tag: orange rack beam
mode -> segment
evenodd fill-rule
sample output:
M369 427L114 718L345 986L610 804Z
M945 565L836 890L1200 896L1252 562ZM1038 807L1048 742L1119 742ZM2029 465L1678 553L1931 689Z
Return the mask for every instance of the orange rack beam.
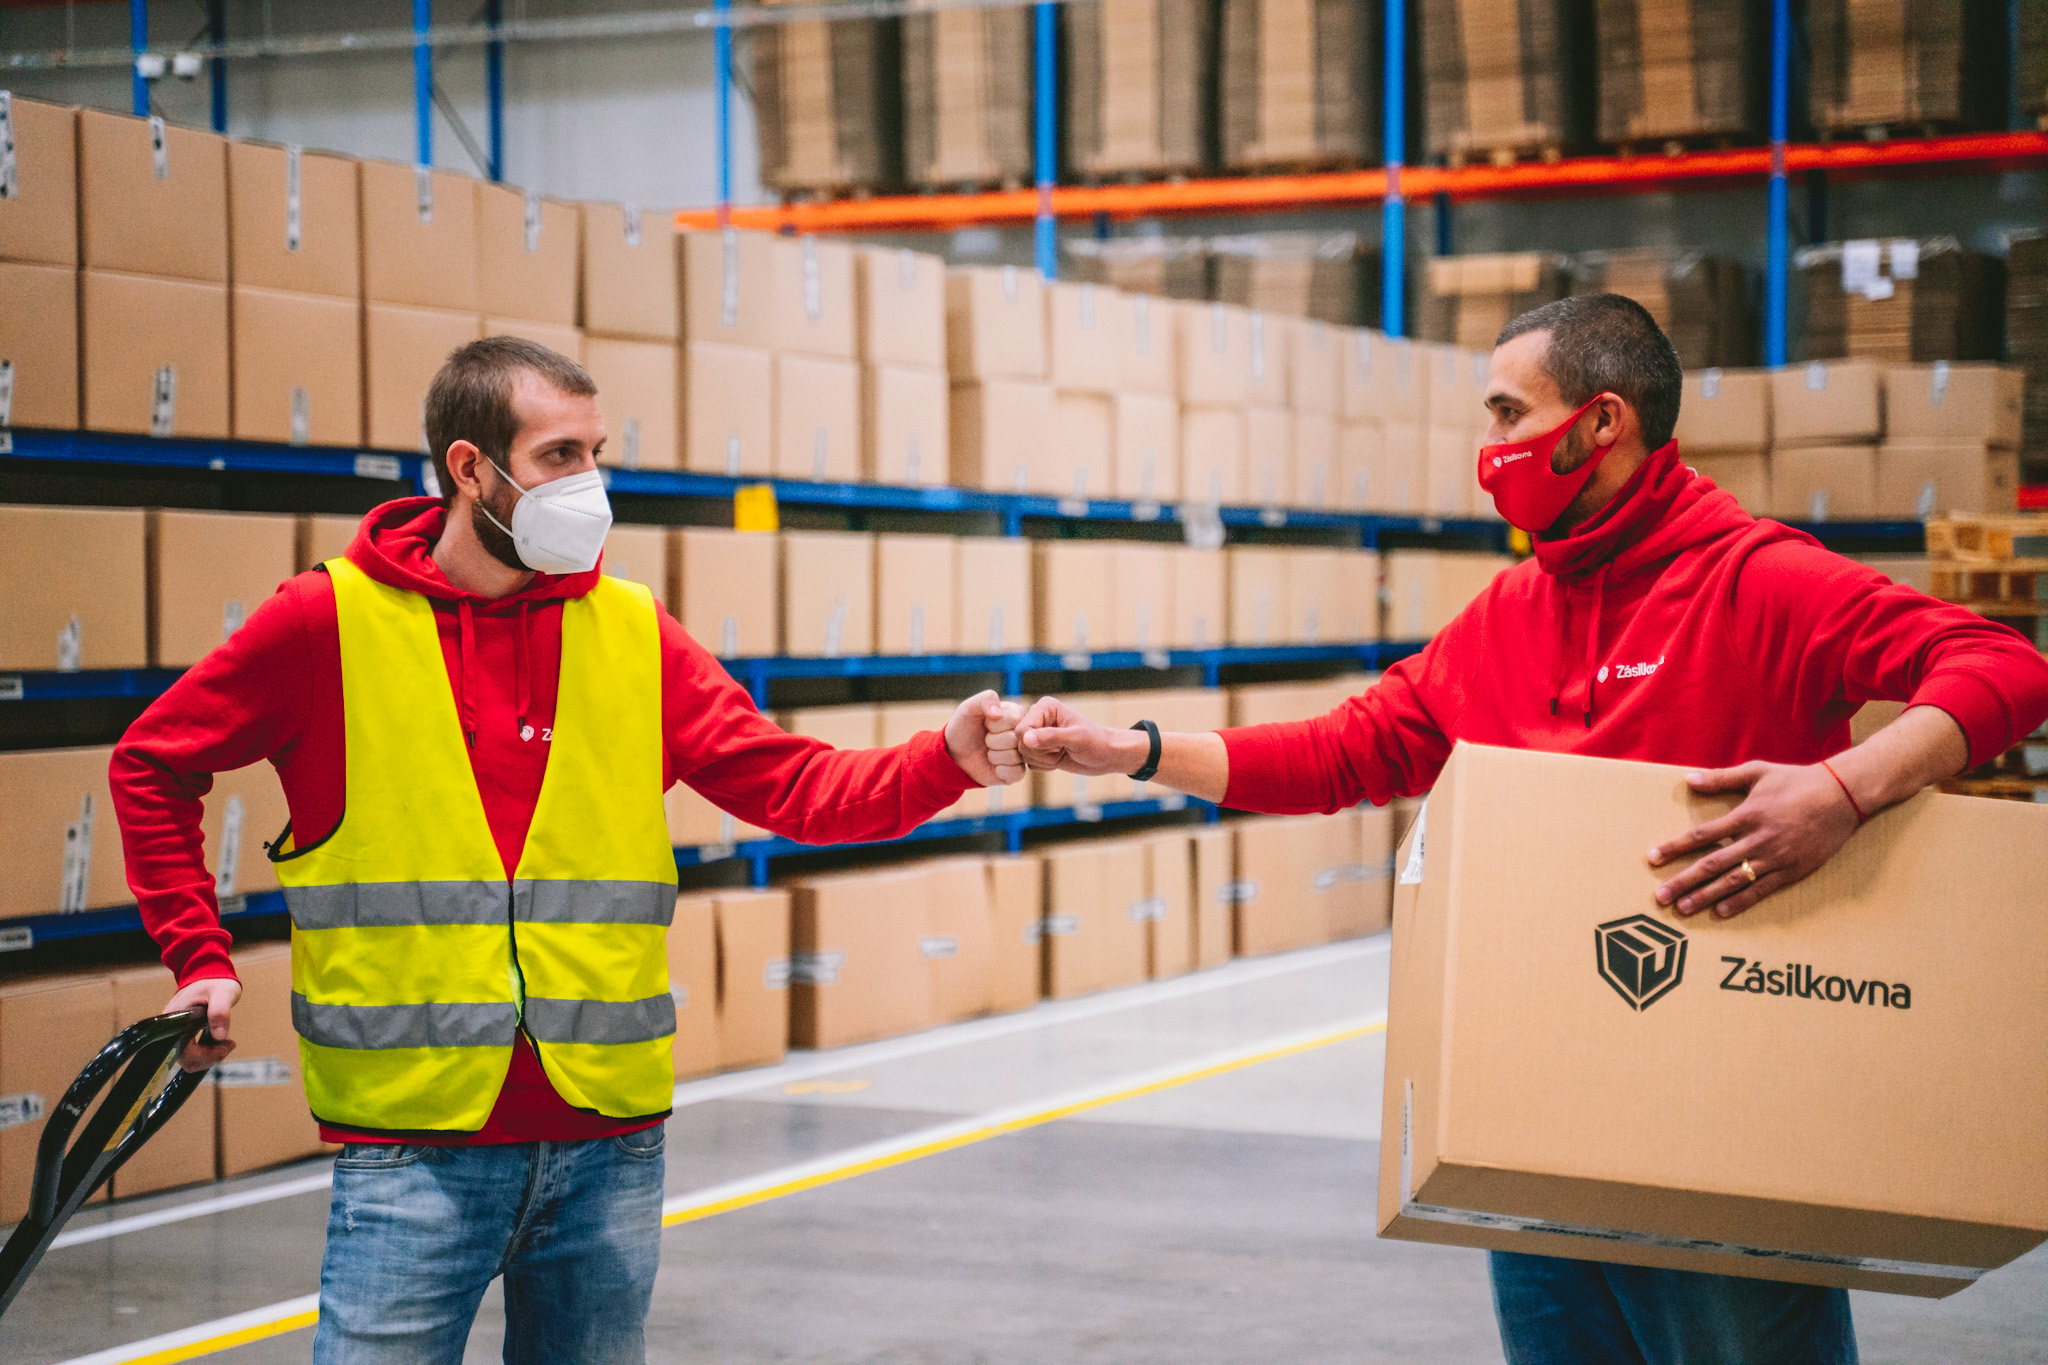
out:
M1403 168L1400 189L1410 200L1445 193L1459 200L1571 193L1644 193L1699 181L1761 179L1772 170L1768 146L1717 151L1567 158L1553 163ZM1050 193L1056 218L1130 218L1243 214L1377 203L1388 194L1387 172L1377 168L1313 174L1199 179L1115 186L1057 186ZM1031 222L1038 208L1035 188L985 193L904 195L732 209L735 227L802 232L945 231L968 226ZM1919 170L1978 174L2048 166L2048 132L2001 132L1918 139L1789 145L1784 158L1788 172L1822 171L1861 174ZM716 226L715 209L678 211L675 221L684 229Z

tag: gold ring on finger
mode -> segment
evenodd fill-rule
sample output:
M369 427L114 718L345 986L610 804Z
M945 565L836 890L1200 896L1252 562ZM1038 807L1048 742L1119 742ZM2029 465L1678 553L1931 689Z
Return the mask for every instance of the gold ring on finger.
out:
M1745 859L1739 866L1748 879L1749 884L1754 885L1757 881L1759 875L1749 860Z

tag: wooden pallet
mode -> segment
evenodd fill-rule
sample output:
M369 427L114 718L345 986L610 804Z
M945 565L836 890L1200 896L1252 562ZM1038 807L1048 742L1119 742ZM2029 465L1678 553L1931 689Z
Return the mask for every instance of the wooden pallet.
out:
M786 206L817 204L847 201L864 201L872 198L881 191L871 184L849 182L841 184L786 187L778 191L781 202Z
M1965 131L1963 120L1907 120L1894 123L1874 123L1816 127L1816 141L1823 142L1857 140L1868 142L1884 142L1896 139L1929 139Z
M2048 570L2048 515L2015 515L2011 516L1957 516L1930 520L1925 531L1929 557L1973 564L1996 564L2008 568L2028 567Z
M1992 566L1938 560L1931 562L1931 595L1940 600L1962 605L1986 615L2033 616L2048 615L2048 560L2015 560Z
M1467 165L1486 164L1503 168L1525 163L1555 164L1561 160L1564 154L1562 145L1553 141L1483 149L1479 148L1456 148L1446 153L1446 165L1455 170Z
M1754 136L1745 131L1707 134L1693 134L1661 138L1651 137L1618 141L1611 144L1615 155L1624 158L1639 156L1660 156L1673 157L1701 151L1726 151L1755 141Z

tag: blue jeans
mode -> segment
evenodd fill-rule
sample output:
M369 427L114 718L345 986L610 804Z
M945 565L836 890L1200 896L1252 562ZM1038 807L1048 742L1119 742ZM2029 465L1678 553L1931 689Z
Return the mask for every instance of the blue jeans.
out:
M1508 1365L1857 1365L1858 1357L1848 1297L1844 1290L1700 1273L1619 1265L1495 1251L1490 1256L1495 1306Z
M645 1358L644 1331L660 1250L665 1128L659 1124L634 1133L587 1141L444 1147L403 1144L347 1144L336 1162L313 1359L317 1365L459 1365L482 1296L493 1278L503 1275L506 1324L503 1359L510 1365L641 1365Z

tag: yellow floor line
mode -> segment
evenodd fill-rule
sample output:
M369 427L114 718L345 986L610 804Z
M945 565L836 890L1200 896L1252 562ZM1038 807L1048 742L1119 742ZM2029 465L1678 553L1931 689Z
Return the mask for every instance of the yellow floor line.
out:
M128 1365L172 1365L315 1326L319 1317L316 1309L193 1343L144 1356L131 1358Z

